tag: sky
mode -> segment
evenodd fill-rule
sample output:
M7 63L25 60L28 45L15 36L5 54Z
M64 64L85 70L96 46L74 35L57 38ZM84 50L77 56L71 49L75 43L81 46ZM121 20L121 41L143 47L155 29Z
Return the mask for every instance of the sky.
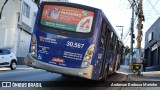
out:
M120 27L115 27L118 26L124 26L123 31L123 42L125 45L130 47L130 35L128 35L128 31L130 30L131 25L131 21L132 13L131 6L129 2L129 0L73 0L69 0L69 2L77 3L81 4L98 8L102 10L105 14L111 23L112 25L119 35L119 37L122 31ZM143 13L145 17L145 22L141 22L143 23L143 27L142 32L143 30L143 38L141 47L144 48L145 34L145 33L158 18L159 18L160 14L160 8L157 7L160 7L160 0L143 0ZM137 20L137 16L135 15L135 23L134 33L136 38L137 36L137 30L136 26L138 21ZM137 45L137 44L135 42L134 46L135 49ZM134 41L137 42L136 40ZM138 0L134 0L136 1ZM133 0L130 0L131 1Z

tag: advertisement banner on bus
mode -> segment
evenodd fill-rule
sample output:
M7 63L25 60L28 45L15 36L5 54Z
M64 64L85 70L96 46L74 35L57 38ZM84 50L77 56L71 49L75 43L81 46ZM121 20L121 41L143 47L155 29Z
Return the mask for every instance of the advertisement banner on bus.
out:
M45 5L42 13L41 21L40 21L42 25L47 26L53 28L55 28L65 30L73 31L78 32L89 33L91 30L91 28L93 20L94 12L86 10L75 8L63 6L53 5Z

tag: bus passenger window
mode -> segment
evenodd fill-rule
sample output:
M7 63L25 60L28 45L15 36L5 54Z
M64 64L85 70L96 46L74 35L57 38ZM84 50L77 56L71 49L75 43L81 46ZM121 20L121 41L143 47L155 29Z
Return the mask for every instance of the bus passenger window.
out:
M102 21L101 28L101 34L104 38L105 37L106 29L107 24L106 23L103 19Z
M106 29L106 27L107 25L105 21L103 19L102 22L101 28L101 32L100 36L101 34L100 38L100 42L98 43L100 43L100 47L105 48L105 39L106 35L105 37Z
M111 32L111 40L113 36L113 32Z

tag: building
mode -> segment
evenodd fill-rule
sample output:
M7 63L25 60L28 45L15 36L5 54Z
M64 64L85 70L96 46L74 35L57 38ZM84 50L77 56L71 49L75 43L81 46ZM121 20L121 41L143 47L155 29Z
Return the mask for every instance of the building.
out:
M29 51L30 42L34 24L36 17L37 12L38 10L37 5L32 1L36 1L34 0L0 0L0 11L2 10L1 14L0 23L0 48L8 48L12 49L12 50L17 57L18 59L18 64L23 64L23 60L25 56L26 57ZM68 0L40 0L43 1L59 1L68 2ZM3 6L3 10L2 8Z
M123 62L123 65L129 65L132 61L132 56L130 54L130 49L125 56L125 58ZM138 49L137 48L133 48L133 63L136 63L138 59L138 50L137 52ZM145 58L144 57L144 49L142 47L141 52L141 59Z
M1 8L4 2L7 1L4 7L1 16L3 17L0 20L0 39L1 37L0 44L0 48L11 48L15 55L17 56L18 60L20 60L24 58L27 54L29 50L30 41L34 23L36 18L36 14L38 9L36 4L31 1L33 0L0 0L1 6L0 4L0 9L3 9Z
M147 61L147 66L150 66L148 67L153 66L160 66L160 18L158 18L154 23L148 30L145 34L145 58Z

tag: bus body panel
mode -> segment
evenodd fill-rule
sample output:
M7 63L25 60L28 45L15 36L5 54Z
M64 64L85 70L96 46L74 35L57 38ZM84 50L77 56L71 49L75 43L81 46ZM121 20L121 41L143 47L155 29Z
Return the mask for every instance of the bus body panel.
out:
M92 74L93 67L91 64L89 67L81 69L77 68L72 68L64 67L56 65L48 64L50 63L45 63L36 59L35 59L30 55L32 54L28 54L24 61L25 61L25 64L31 67L38 68L38 69L42 69L46 70L50 72L55 72L56 73L69 75L81 77L89 79L93 79L91 78Z
M50 33L43 31L44 30L37 26L39 26L39 22L41 18L40 15L41 17L42 10L39 10L37 16L34 29L33 32L32 39L34 34L37 41L37 57L35 58L32 57L31 53L29 53L27 57L25 59L25 64L29 66L46 70L51 72L55 72L57 73L70 75L77 76L89 79L98 80L100 79L101 75L102 65L104 61L104 55L106 52L107 56L107 57L105 61L105 65L106 65L110 64L109 69L111 71L113 70L114 64L114 63L118 64L115 62L114 61L116 56L115 53L112 52L108 50L104 51L100 46L99 44L101 40L101 25L103 13L101 10L97 9L96 14L94 18L94 26L92 26L93 34L93 35L88 38L78 38L70 36L59 34ZM88 67L82 68L82 63L89 47L93 45L94 43L94 50L91 61L90 65ZM107 19L106 20L109 27L113 27L111 25ZM73 5L76 9L76 5L72 4L74 5L70 4L73 8ZM82 9L84 8L79 8L83 6L78 6L78 8ZM30 52L32 47L30 45ZM63 2L63 6L65 6L64 3ZM69 3L67 6L69 7ZM114 28L110 29L112 30Z
M48 63L55 65L67 67L74 68L80 68L84 57L85 53L90 45L91 45L92 41L92 39L91 38L85 39L81 39L69 37L67 37L59 35L49 34L42 32L38 32L37 37L37 45L38 43L37 50L37 59L43 62Z

